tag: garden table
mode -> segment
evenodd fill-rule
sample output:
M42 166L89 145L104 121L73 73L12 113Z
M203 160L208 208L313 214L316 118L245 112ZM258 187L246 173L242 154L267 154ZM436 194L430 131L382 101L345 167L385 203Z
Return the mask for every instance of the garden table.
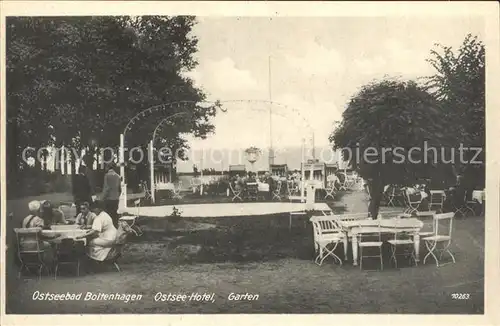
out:
M419 254L420 238L419 233L423 226L423 222L415 218L407 218L403 219L399 218L393 218L389 219L380 219L380 232L383 233L408 232L412 234L414 239L414 244L416 259L417 263L419 260ZM379 228L377 227L379 220L367 219L362 220L346 221L339 220L338 223L347 235L344 243L346 252L348 239L352 242L353 261L353 265L357 267L358 253L358 241L357 234L378 232Z
M58 236L49 242L56 242L62 239L70 238L76 241L82 241L86 246L86 238L82 238L78 239L76 238L86 234L89 231L85 229L81 229L76 225L69 225L64 227L60 226L52 226L50 230L42 230L42 235L49 237Z

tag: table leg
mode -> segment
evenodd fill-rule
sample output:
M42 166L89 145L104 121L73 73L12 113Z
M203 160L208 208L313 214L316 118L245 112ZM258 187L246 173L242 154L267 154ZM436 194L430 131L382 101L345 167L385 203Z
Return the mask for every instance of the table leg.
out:
M358 242L357 237L358 236L354 235L352 237L352 243L353 261L353 266L357 266L358 264Z
M344 260L347 261L347 257L348 241L348 237L346 233L345 236L343 240L344 250Z
M419 254L420 252L420 237L419 233L415 233L414 236L414 240L415 258L416 262L419 262L420 258Z

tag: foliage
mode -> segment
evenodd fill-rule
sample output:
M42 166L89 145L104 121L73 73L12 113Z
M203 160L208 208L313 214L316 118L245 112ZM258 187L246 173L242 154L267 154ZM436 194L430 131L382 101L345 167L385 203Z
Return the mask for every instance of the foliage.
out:
M187 143L181 134L192 134L198 137L204 137L215 129L209 118L215 115L215 106L203 106L195 104L205 100L205 94L184 74L196 67L197 38L190 33L196 22L193 17L183 16L170 17L158 16L129 17L125 16L96 16L92 17L9 17L6 22L7 92L7 133L9 138L7 153L10 159L9 174L15 173L24 163L20 156L23 149L29 145L38 148L52 144L90 149L96 147L118 147L119 135L133 116L149 107L163 103L186 101L182 106L165 106L154 115L146 116L130 132L128 139L131 144L145 144L151 139L152 131L160 119L174 112L185 111L186 116L173 119L172 124L159 132L159 140L170 145L173 150L187 148ZM92 156L88 156L87 166L91 166Z
M440 153L428 152L426 161L423 151L424 147L447 148L453 143L452 137L442 130L446 122L442 113L443 108L439 104L432 96L414 82L387 79L366 84L351 100L343 115L343 120L329 137L335 148L349 149L352 154L350 162L363 178L369 181L372 198L370 210L372 216L377 216L384 184L411 184L419 179L428 177ZM421 152L410 150L413 148L421 148ZM418 161L423 163L414 163Z
M485 47L481 41L469 34L456 52L450 47L437 44L435 49L431 51L432 57L427 61L436 69L436 75L426 78L426 85L433 95L442 103L447 122L447 128L455 135L457 143L461 143L465 147L476 147L485 149ZM478 170L483 173L482 179L484 179L484 165L480 167L462 167L462 172ZM484 160L483 154L480 159Z

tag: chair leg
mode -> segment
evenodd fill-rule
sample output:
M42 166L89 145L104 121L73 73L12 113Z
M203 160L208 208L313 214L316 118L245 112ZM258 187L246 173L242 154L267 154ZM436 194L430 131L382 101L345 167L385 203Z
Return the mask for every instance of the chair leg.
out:
M381 270L383 270L383 261L382 248L380 248L380 256Z
M430 255L435 259L437 267L439 267L439 261L435 255L434 252L437 246L437 242L436 241L432 242L432 246L429 244L431 243L430 241L426 241L425 243L428 250L428 252L424 259L423 263L425 264L427 257Z
M121 272L121 270L118 264L116 263L118 262L113 262L114 267L116 268L118 272Z
M57 277L57 276L59 264L56 264L54 272L54 278L56 281Z
M397 268L397 264L396 251L396 247L397 246L393 245L391 247L391 260L395 261L394 262L395 268Z
M364 250L362 248L364 247L360 247L359 250L359 254L360 266L360 270L362 270L363 255L362 251Z
M77 277L81 276L80 275L80 259L78 259L77 262Z

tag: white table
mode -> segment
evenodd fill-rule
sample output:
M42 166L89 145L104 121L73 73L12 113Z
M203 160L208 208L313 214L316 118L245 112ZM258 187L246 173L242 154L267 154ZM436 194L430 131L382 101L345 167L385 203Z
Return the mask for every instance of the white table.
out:
M379 228L377 228L378 220L366 219L361 220L349 221L338 221L338 223L345 231L347 236L345 237L344 244L344 250L347 255L347 247L349 239L352 243L353 259L353 265L357 267L358 253L358 241L357 236L358 234L367 233L378 232ZM417 263L419 260L419 255L420 239L419 232L423 226L423 222L415 218L393 218L389 219L380 219L380 232L383 233L408 232L412 234L414 239L414 244L416 259Z
M158 183L156 184L155 185L155 189L158 190L169 190L173 191L175 188L174 184L172 183Z
M53 237L58 236L58 239L69 239L67 238L73 239L76 241L80 241L84 242L84 245L86 245L86 238L75 239L78 237L85 235L88 231L88 230L76 228L72 228L74 229L68 229L46 230L42 230L42 235L53 238Z
M484 203L485 197L485 191L483 190L474 190L472 193L472 199L477 201L482 207L481 216L484 215L485 211L485 207Z
M474 190L472 193L472 199L477 201L481 204L482 204L484 199L485 199L485 191L483 190Z

